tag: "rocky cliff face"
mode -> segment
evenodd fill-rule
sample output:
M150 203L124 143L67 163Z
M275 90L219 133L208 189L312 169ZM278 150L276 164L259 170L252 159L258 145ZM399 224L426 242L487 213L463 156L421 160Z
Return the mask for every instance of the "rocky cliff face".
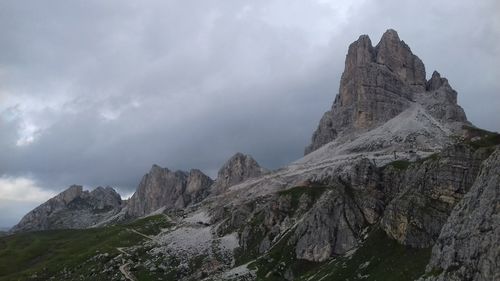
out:
M326 192L303 218L303 222L298 225L290 241L295 244L295 255L297 259L318 262L322 262L328 260L331 256L342 255L358 246L361 235L362 229L368 225L364 218L363 213L356 204L356 200L347 193L344 188L338 187Z
M500 280L500 148L495 151L483 164L481 170L471 189L464 198L453 210L446 222L433 248L430 262L427 268L427 277L421 279L431 281L458 280L488 281L487 280Z
M349 137L352 133L368 131L395 117L416 102L424 105L432 116L446 123L466 122L465 112L456 102L456 92L451 88L446 79L442 78L436 71L430 80L426 81L424 64L399 37L395 30L387 30L374 48L368 35L361 35L358 40L350 45L345 63L345 69L341 78L339 93L336 97L331 110L325 113L312 137L312 142L305 150L306 155L338 137Z
M381 222L381 226L388 235L402 244L414 247L429 247L434 244L443 226L454 207L470 189L478 173L480 164L488 155L487 151L483 149L476 150L467 145L458 144L447 147L441 152L433 155L424 160L413 163L402 161L386 166L382 172L382 182L387 198L393 198L385 209Z
M182 171L174 171L154 165L149 172L142 179L136 191L129 201L127 208L127 215L134 217L144 216L161 208L166 210L181 209L193 204L200 202L210 194L216 194L224 192L229 187L237 184L247 179L260 176L265 171L251 156L237 153L228 160L218 172L218 176L215 182L209 177L199 170L193 169L189 173Z
M137 217L146 215L161 208L170 209L180 209L192 204L198 203L206 197L209 193L209 188L213 182L210 178L198 170L192 170L188 173L181 171L177 171L173 172L166 168L162 168L154 164L150 171L142 179L136 191L130 199L127 208L127 214L133 217Z
M87 228L119 212L122 206L121 196L110 187L99 187L91 191L83 191L82 186L74 185L64 191L36 208L24 216L20 222L10 230L13 232L72 228Z
M258 163L251 156L240 153L236 153L224 164L218 172L217 178L213 188L215 193L221 193L225 191L228 187L235 185L242 182L247 179L257 177L261 175L267 171L260 167Z

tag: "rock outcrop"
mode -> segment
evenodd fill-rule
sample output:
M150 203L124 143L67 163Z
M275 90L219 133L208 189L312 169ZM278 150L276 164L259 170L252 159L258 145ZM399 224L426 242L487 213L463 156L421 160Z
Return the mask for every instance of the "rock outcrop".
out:
M431 115L445 124L447 124L455 131L465 124L469 125L464 111L461 107L457 105L457 93L450 85L447 79L442 77L437 71L434 71L431 78L426 84L426 93L415 95L416 102L423 105L425 108Z
M214 192L217 194L224 192L228 187L235 185L244 181L248 179L260 176L266 172L250 155L246 155L241 153L236 153L222 166L218 172L217 178L213 188Z
M461 202L457 204L443 228L433 248L430 262L427 268L427 277L422 279L427 281L464 280L479 281L500 280L500 157L500 147L483 163L480 174L474 183L471 189Z
M127 208L127 214L133 217L138 217L146 215L161 208L169 209L180 209L192 204L198 203L206 197L209 193L209 188L213 183L212 179L198 170L194 169L188 173L183 171L171 171L166 168L162 168L154 164L150 171L142 179L136 191L129 200Z
M214 182L210 177L206 175L198 169L192 169L188 175L186 186L186 190L184 194L184 206L201 202L204 199L210 194L210 187Z
M224 205L225 211L218 210L213 212L213 225L219 225L218 230L223 234L235 229L240 229L240 250L246 254L250 253L256 255L265 254L277 240L280 236L292 250L294 259L316 262L323 262L333 256L342 255L358 246L363 229L372 224L377 223L383 211L383 193L378 184L379 175L376 167L367 158L362 158L341 169L332 173L336 176L321 175L311 178L272 195L252 199L243 203Z
M295 249L296 258L316 262L322 262L335 255L342 255L356 247L358 244L362 229L367 225L364 219L363 214L356 204L355 199L350 196L341 188L336 188L325 193L304 217L302 223L299 224L292 237L291 241L296 242Z
M405 161L394 162L383 169L382 176L382 185L385 189L386 198L391 200L385 209L381 224L383 230L392 238L405 245L423 248L433 246L442 228L453 208L469 190L478 173L481 162L488 156L487 151L481 149L476 150L467 145L458 144L447 147L441 152L420 161L412 163Z
M86 228L94 225L105 219L114 215L119 212L122 206L122 201L120 196L112 187L98 187L92 191L83 191L82 186L74 185L67 189L36 208L24 216L18 224L11 229L11 232L29 231L55 229L76 228Z
M358 40L351 44L346 57L345 68L341 78L339 93L336 97L331 109L324 114L317 129L312 136L312 142L305 150L305 155L339 137L349 137L352 133L363 132L376 127L396 116L416 102L421 103L430 109L429 113L436 118L451 123L467 121L462 108L456 103L456 93L449 85L446 79L442 78L435 72L430 80L426 81L424 64L399 37L395 30L387 30L374 48L368 35L361 35Z

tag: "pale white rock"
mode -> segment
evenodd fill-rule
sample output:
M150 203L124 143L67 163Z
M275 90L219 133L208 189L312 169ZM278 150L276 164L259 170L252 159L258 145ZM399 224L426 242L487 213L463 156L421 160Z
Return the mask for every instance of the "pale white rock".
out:
M268 172L258 164L250 155L246 155L241 153L236 153L222 166L218 172L218 176L212 189L215 194L223 193L228 188L249 179L258 177Z

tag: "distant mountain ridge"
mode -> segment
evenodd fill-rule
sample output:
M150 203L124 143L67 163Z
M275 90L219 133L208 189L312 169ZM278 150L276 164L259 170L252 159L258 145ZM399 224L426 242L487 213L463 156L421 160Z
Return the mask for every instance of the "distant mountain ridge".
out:
M112 187L98 187L91 191L84 191L82 186L72 185L67 189L36 208L24 216L19 223L12 228L10 232L73 228L85 228L90 227L113 215L117 214L122 208L122 201L120 196Z
M145 174L139 184L135 193L127 201L122 201L118 193L110 187L103 188L99 187L92 191L83 191L82 186L74 185L65 190L25 215L19 223L10 229L10 232L16 232L55 229L78 228L86 228L120 222L148 215L160 209L164 211L175 210L180 210L200 202L209 196L224 192L228 187L261 175L266 172L251 156L240 153L236 153L222 166L215 181L196 168L188 172L180 171L172 171L167 168L163 168L157 165L153 165L149 172Z

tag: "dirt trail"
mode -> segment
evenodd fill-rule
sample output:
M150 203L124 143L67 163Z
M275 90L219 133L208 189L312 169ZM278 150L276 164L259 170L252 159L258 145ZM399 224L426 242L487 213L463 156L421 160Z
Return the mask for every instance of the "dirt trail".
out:
M130 263L128 262L124 262L119 268L120 271L125 278L126 280L133 281L137 281L137 280L129 270L129 267ZM141 236L154 241L153 237L149 236L138 231L134 229L127 229ZM125 251L123 247L117 247L116 249L125 256L130 256L130 254Z
M126 263L119 267L119 269L120 271L127 280L132 281L137 281L137 280L130 272L128 266L129 268L129 263Z
M154 238L145 234L142 233L134 229L128 229L131 231L150 240L153 240L154 242Z
M130 254L128 253L123 250L125 248L119 247L116 248L116 249L123 254L127 256Z

